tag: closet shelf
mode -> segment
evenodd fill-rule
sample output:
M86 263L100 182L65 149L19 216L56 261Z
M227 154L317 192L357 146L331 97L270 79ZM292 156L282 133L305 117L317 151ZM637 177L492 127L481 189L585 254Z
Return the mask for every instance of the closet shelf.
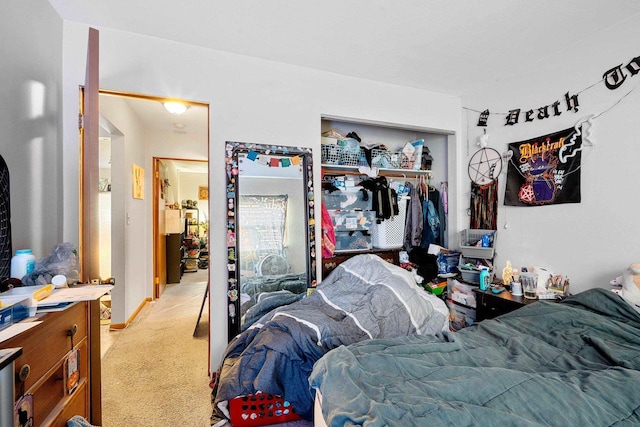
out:
M432 170L424 170L402 169L398 168L394 169L378 168L378 176L405 177L425 176L423 175L431 176ZM360 175L364 175L361 171L360 173L358 166L348 166L329 164L322 164L321 167L326 174L339 173L337 174Z

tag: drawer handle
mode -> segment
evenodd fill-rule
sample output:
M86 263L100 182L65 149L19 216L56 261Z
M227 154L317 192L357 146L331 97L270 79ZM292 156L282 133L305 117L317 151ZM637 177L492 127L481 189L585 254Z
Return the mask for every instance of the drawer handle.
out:
M74 346L73 336L77 333L78 329L78 328L77 324L73 324L71 328L67 331L67 336L69 336L71 340L71 350L73 350Z
M77 324L74 324L67 332L67 336L73 337L77 332L78 328Z
M28 364L24 364L26 365L21 366L16 376L17 376L17 380L21 382L25 382L27 379L30 373L30 365Z

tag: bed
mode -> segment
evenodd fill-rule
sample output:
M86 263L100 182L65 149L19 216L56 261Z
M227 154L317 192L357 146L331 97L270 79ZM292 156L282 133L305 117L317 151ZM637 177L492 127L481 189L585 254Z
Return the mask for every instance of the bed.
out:
M317 393L316 425L342 426L423 425L435 426L496 425L522 426L543 425L574 426L616 426L640 424L640 315L624 300L613 292L599 288L582 292L559 303L540 301L494 319L481 322L458 332L429 336L412 335L395 339L371 340L335 349L317 362L310 377L310 385Z
M222 364L216 373L212 394L214 410L213 421L233 418L229 411L229 402L243 396L250 396L260 392L278 396L291 406L301 418L308 420L313 418L314 397L309 387L309 376L315 362L333 348L375 338L390 338L412 334L421 335L433 335L448 330L448 309L442 300L419 287L410 272L389 263L376 255L365 254L355 256L341 264L307 297L269 312L232 340L227 347Z

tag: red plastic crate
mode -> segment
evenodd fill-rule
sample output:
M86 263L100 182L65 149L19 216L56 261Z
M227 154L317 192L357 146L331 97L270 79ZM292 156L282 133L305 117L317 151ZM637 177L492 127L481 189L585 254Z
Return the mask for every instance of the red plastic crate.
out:
M291 421L300 420L301 419L289 402L285 401L281 396L260 392L249 395L237 397L229 401L229 410L231 423L233 427L247 427L262 426Z

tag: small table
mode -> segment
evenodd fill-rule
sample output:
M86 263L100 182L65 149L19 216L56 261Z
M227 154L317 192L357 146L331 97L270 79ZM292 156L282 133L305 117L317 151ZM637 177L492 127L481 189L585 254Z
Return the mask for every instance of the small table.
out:
M539 301L538 299L528 299L523 296L513 296L511 292L506 290L500 293L496 294L489 290L483 291L477 288L474 291L476 295L476 323L486 319L490 319L512 311L532 303ZM554 300L545 300L548 301L556 301Z

